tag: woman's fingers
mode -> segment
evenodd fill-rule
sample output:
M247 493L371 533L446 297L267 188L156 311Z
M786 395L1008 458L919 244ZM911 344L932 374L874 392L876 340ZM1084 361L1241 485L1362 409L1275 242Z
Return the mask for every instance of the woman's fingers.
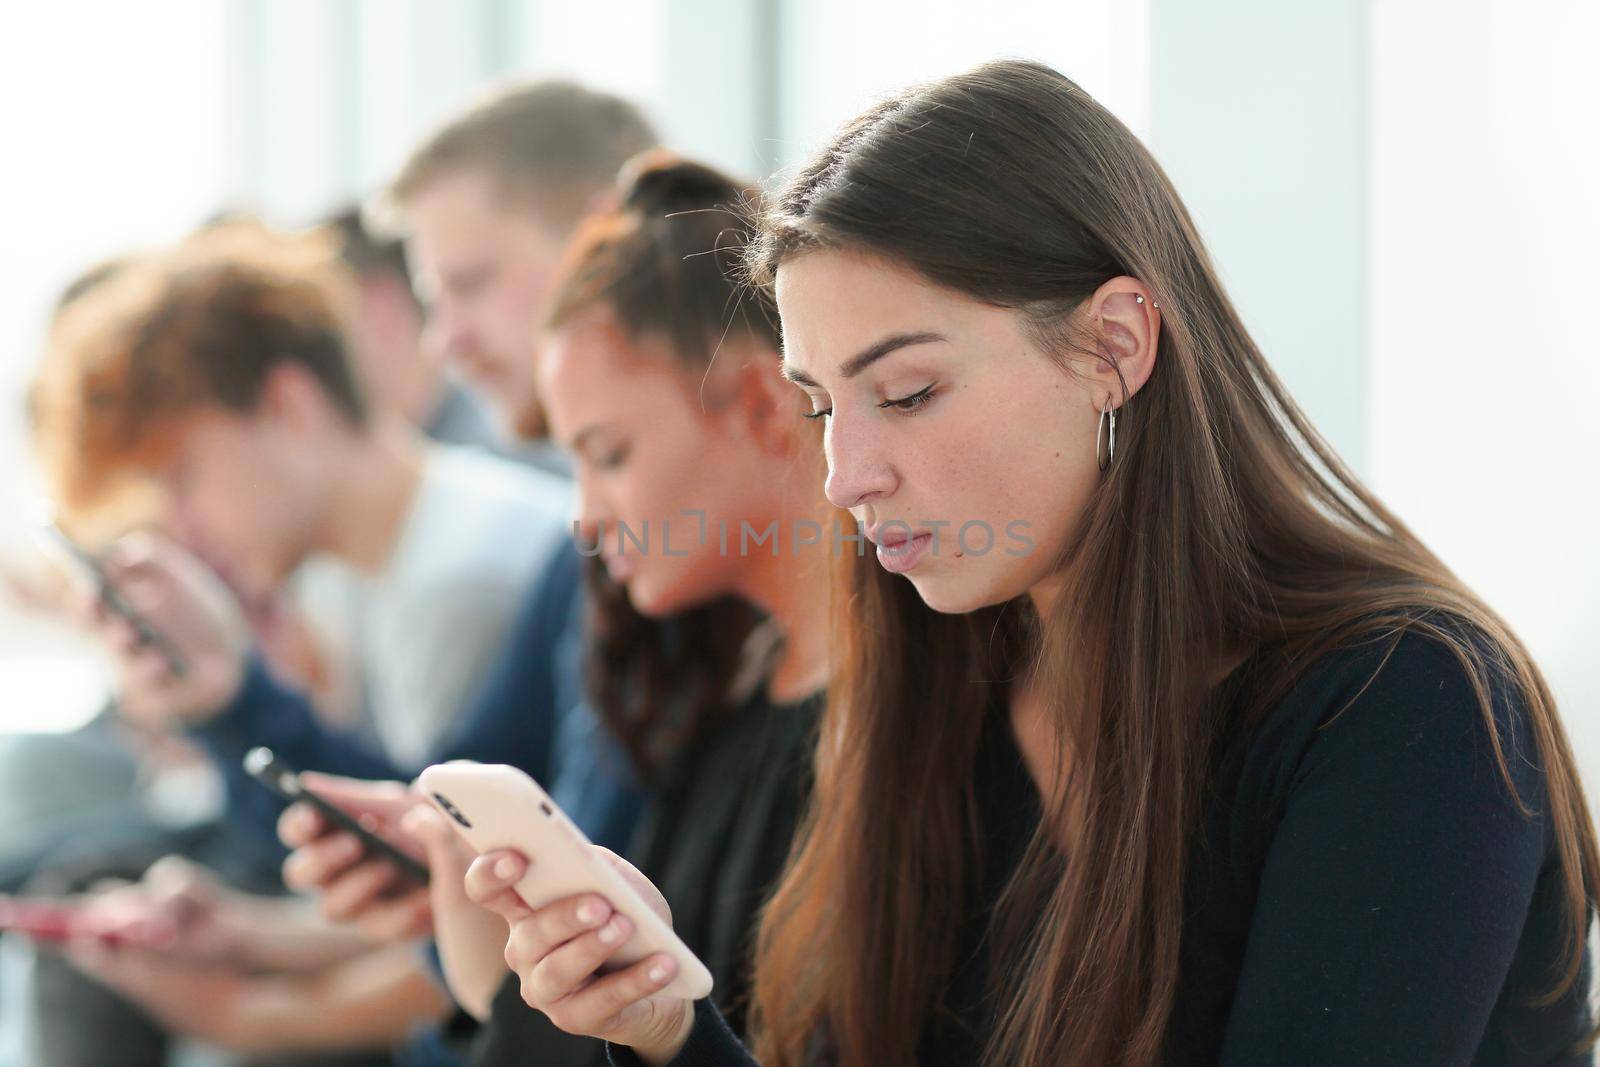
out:
M553 1003L542 1005L527 1001L546 1014L558 1028L571 1033L595 1036L610 1036L628 1044L652 1044L663 1040L682 1024L683 1015L690 1010L690 1002L682 1000L651 1000L672 980L677 968L669 955L656 954L629 967L597 979Z
M504 850L498 850L477 857L468 867L463 882L467 897L475 904L499 915L509 923L514 923L529 916L533 911L514 890L514 885L527 871L530 861L516 853Z
M323 835L298 848L284 860L283 877L287 886L298 891L326 890L363 858L364 848L359 839L347 832L336 832Z
M134 626L123 617L111 613L104 605L104 601L96 593L93 611L93 623L99 629L106 643L116 655L126 658L131 658L138 649L140 641L138 632Z
M671 910L665 898L655 884L627 860L609 849L597 845L592 847L603 856L608 863L621 874L623 878L658 915L670 925L672 921Z
M364 934L378 941L391 941L425 934L433 928L433 915L426 888L401 890L403 874L390 860L368 853L363 842L353 834L336 828L331 818L306 802L290 805L279 818L278 836L293 849L283 866L284 883L294 890L318 892L320 913L330 921L357 923ZM422 842L405 834L406 814L420 805L403 783L358 781L307 772L301 776L302 783L411 853L423 855Z
M431 933L434 928L433 911L428 889L419 887L410 890L401 895L372 902L358 920L359 928L365 936L379 943L386 943L418 937Z
M141 693L160 693L174 682L169 661L150 646L141 644L136 635L126 638L128 644L123 653L125 664L123 678L125 683L135 688ZM134 634L132 628L124 624L127 634Z
M399 870L386 859L373 858L361 862L326 886L319 901L319 908L324 917L333 922L348 922L360 919L400 878Z
M523 974L523 997L528 1003L545 1006L551 1005L587 984L633 933L633 925L626 917L616 912L602 925L579 935L553 949Z
M657 996L677 975L677 965L669 955L658 953L607 975L599 972L634 935L634 923L597 894L580 894L531 911L512 888L526 868L522 857L505 851L483 855L470 866L465 882L470 899L505 915L507 897L516 898L522 917L512 918L504 955L507 965L519 976L522 999L567 1032L612 1040L637 1047L679 1048L693 1016L690 1000ZM671 920L664 899L631 865L607 852L607 856L663 917Z
M507 965L518 974L525 975L554 950L582 934L599 929L612 919L613 911L604 899L591 893L564 899L532 912L522 919L512 923L505 951Z
M279 838L290 849L299 849L314 842L328 830L328 821L317 809L307 802L301 801L290 805L280 815L277 826Z

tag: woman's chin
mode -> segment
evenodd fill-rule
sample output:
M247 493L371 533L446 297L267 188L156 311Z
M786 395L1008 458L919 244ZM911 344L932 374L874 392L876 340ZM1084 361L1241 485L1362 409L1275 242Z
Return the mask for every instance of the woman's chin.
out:
M697 601L683 596L642 574L634 573L623 581L630 604L636 612L649 618L658 619L677 614L697 606Z
M963 614L1010 601L1023 590L1008 594L996 588L994 582L968 568L965 573L914 573L907 576L928 608L942 614Z
M974 602L969 590L962 587L966 584L947 575L935 576L931 575L921 576L907 576L926 606L936 612L944 614L962 614L983 606Z

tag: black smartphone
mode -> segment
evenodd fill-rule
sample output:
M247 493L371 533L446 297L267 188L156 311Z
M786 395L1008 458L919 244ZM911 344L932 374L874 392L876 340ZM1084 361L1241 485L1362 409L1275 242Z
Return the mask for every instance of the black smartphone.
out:
M394 865L407 879L422 885L428 884L429 872L425 865L361 825L357 819L328 801L301 786L296 772L282 764L271 750L265 747L254 747L244 757L244 770L288 803L304 801L314 807L332 823L357 837L369 854L379 856Z
M183 679L187 673L187 662L171 642L145 618L130 606L106 574L98 558L70 537L52 520L44 520L39 525L63 551L87 571L95 583L98 596L108 611L127 621L134 630L139 646L152 648L162 657L174 678Z

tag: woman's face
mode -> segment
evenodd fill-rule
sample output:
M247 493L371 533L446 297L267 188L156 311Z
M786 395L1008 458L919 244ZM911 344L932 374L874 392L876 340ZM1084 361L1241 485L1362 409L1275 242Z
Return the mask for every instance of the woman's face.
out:
M958 613L1002 602L1046 584L1101 474L1095 457L1097 419L1109 396L1120 405L1122 392L1114 373L1098 361L1086 360L1068 370L1028 335L1020 312L991 306L928 282L920 275L880 257L842 250L811 250L784 262L777 272L776 294L785 336L784 373L810 396L812 411L826 413L827 497L852 513L874 543L880 565L908 577L926 603L936 611ZM1110 281L1078 311L1147 329L1153 350L1154 324L1137 280ZM1119 322L1109 331L1131 392L1149 375L1137 350L1142 340Z
M740 521L765 521L772 476L736 407L706 410L701 401L700 376L692 374L664 342L630 340L608 312L594 312L548 335L539 360L539 390L555 440L573 455L578 495L578 529L581 549L592 554L596 546L612 578L624 586L636 611L658 617L679 612L737 590L740 558L737 539ZM731 551L720 549L719 523L731 530Z

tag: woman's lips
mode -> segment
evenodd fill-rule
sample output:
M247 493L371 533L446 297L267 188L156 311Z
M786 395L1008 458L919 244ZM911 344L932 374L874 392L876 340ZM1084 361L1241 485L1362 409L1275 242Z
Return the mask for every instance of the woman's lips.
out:
M926 556L931 546L932 538L931 533L924 533L892 543L878 543L876 550L879 563L889 572L898 574L907 572L919 564Z

